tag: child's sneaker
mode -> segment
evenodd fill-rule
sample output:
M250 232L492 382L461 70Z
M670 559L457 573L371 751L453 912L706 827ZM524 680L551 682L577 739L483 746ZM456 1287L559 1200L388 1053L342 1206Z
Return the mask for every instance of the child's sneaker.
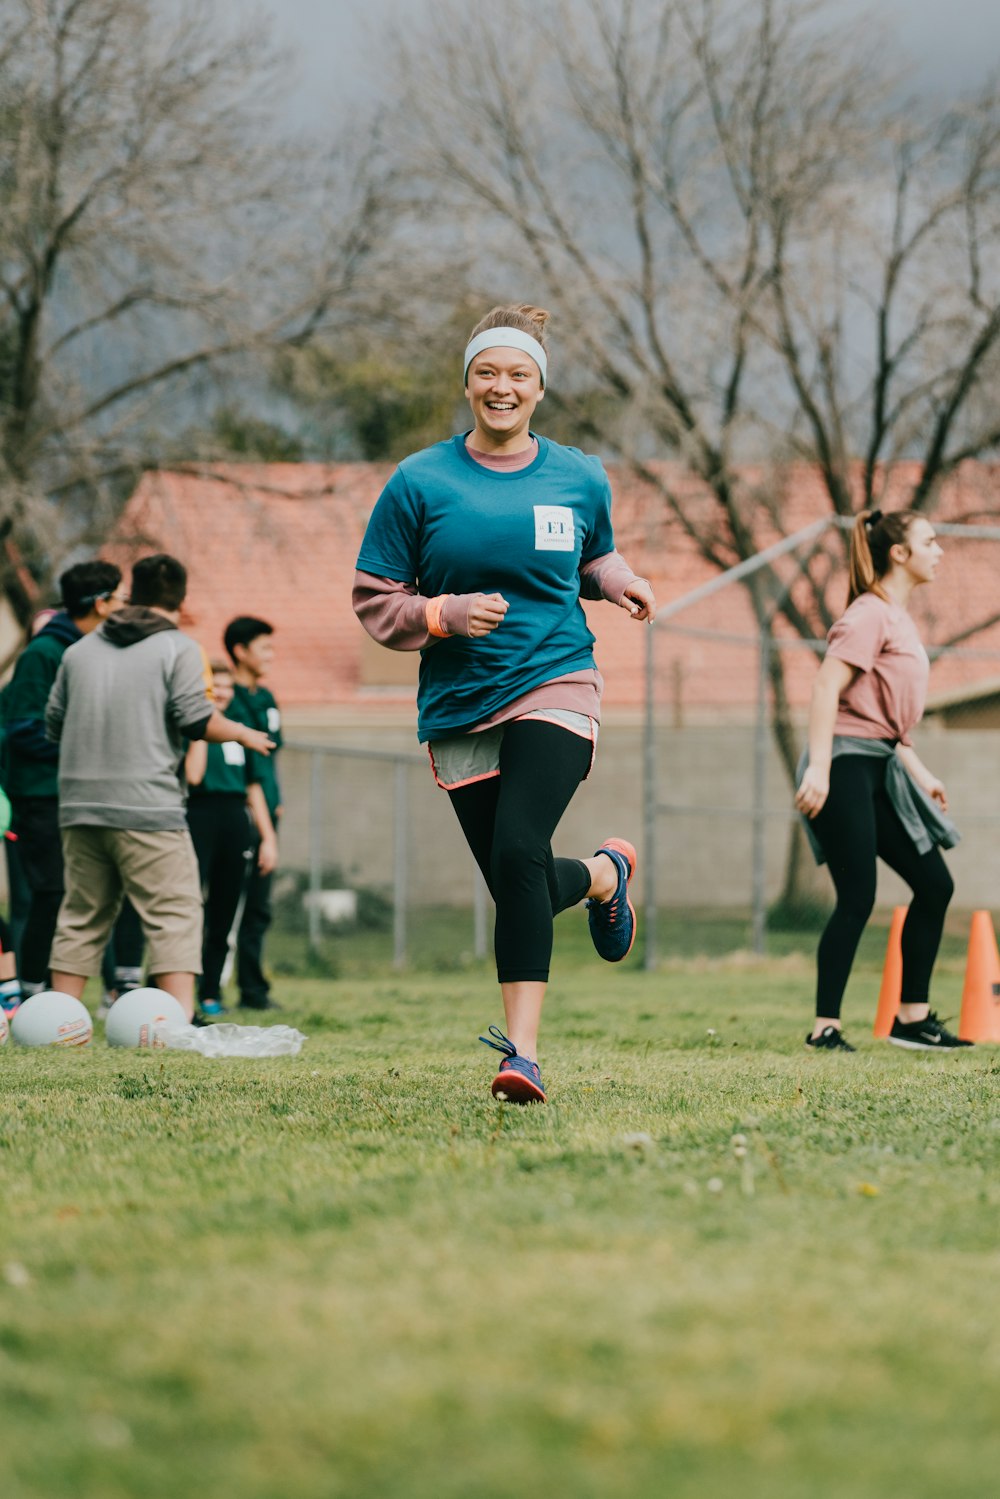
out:
M23 996L19 983L14 980L0 984L0 1007L9 1020L15 1014L22 1002Z
M635 873L637 864L636 850L624 839L610 838L595 852L610 857L618 872L618 883L615 891L609 900L601 902L592 897L587 903L590 932L594 946L600 956L611 963L621 961L629 954L634 941L636 926L635 911L628 897L628 883Z
M962 1039L948 1031L931 1010L925 1020L904 1024L896 1016L887 1039L890 1043L906 1049L914 1049L930 1051L943 1051L973 1046L973 1042Z
M827 1025L816 1038L808 1034L805 1040L805 1044L818 1050L838 1051L853 1053L857 1049L847 1042L840 1029L831 1025Z
M521 1104L547 1101L538 1064L520 1055L512 1042L495 1026L489 1026L489 1033L495 1040L484 1037L479 1038L483 1043L505 1054L491 1088L493 1096L501 1100Z
M220 998L206 998L199 1002L200 1013L205 1017L211 1019L219 1018L224 1012L224 1007Z

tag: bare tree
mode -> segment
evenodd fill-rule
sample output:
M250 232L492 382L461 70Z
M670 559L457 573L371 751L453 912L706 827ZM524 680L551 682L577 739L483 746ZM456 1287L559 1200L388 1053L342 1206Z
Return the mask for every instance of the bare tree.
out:
M139 462L170 454L170 440L202 409L209 374L258 368L276 347L303 342L344 311L382 243L387 200L370 145L323 158L301 141L282 141L278 119L287 70L256 23L221 28L204 5L133 0L0 0L0 528L7 543L5 582L13 586L12 561L22 554L39 572L78 536L103 532L116 496Z
M501 13L481 3L436 8L430 32L398 43L406 131L398 145L411 173L432 185L445 210L464 217L477 273L487 262L491 285L528 286L560 312L560 333L575 346L565 366L617 400L590 405L590 432L651 484L704 558L720 570L753 555L784 529L782 464L794 457L818 466L832 514L845 516L877 500L894 458L922 460L911 503L932 512L943 477L1000 442L1000 423L984 389L1000 348L1000 101L995 89L947 110L901 102L900 86L879 61L887 54L870 26L834 26L820 0L566 0L542 10L512 0ZM803 562L764 568L745 582L761 631L782 620L805 638L826 630L834 617L830 580L842 575L842 542L834 537ZM797 758L780 652L770 653L776 739L790 778ZM677 457L701 480L708 503L693 503L645 453ZM765 479L749 479L750 458L763 461Z

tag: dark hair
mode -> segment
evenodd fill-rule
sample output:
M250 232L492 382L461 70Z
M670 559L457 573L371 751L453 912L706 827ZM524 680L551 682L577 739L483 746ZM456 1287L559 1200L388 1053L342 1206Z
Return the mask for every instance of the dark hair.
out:
M111 596L119 586L122 577L120 569L112 563L99 560L92 560L72 566L60 576L59 583L63 606L73 620L83 618L93 610L98 599L105 599Z
M183 564L168 554L156 554L139 559L133 566L131 585L131 601L132 605L159 608L174 612L183 605L187 589L187 573Z
M256 639L263 635L274 634L272 625L261 619L248 616L241 616L232 620L226 627L223 638L225 648L232 661L236 664L237 658L235 652L237 646L247 647Z
M871 592L881 595L880 581L889 570L891 563L889 553L893 545L906 545L910 528L915 520L922 518L917 511L903 510L885 514L880 510L865 511L858 515L852 532L849 565L849 604L864 593Z

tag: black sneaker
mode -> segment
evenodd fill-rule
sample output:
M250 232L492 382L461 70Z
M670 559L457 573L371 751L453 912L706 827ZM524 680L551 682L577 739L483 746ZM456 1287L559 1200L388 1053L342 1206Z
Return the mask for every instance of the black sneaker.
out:
M847 1052L853 1053L857 1050L847 1042L839 1028L829 1025L823 1029L818 1037L806 1036L806 1045L816 1049Z
M928 1051L939 1051L970 1047L974 1043L962 1039L948 1031L932 1010L924 1020L907 1024L901 1022L897 1016L894 1021L888 1039L890 1043L903 1048Z

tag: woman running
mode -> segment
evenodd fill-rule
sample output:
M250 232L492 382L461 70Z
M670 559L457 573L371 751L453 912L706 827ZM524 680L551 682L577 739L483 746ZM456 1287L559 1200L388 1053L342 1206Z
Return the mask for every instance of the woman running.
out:
M536 1048L551 955L554 915L586 898L594 946L609 962L624 959L634 942L635 916L627 892L636 867L635 849L623 839L608 839L591 859L554 858L549 840L594 757L602 686L580 597L608 599L639 621L655 618L653 590L614 549L610 484L598 459L533 434L531 420L546 391L548 313L530 306L495 307L473 330L462 363L474 428L405 459L389 481L371 516L357 564L353 605L367 631L384 646L422 652L418 694L418 737L429 745L435 779L446 791L496 904L495 953L507 1027L481 1039L504 1055L491 1091L518 1104L546 1100Z
M938 1051L969 1045L946 1030L929 1006L929 985L954 884L938 847L952 847L959 836L947 817L946 788L919 760L908 736L923 714L930 664L907 606L914 588L932 581L942 554L930 521L913 511L873 511L859 515L851 538L849 607L828 635L828 649L815 681L810 711L808 752L803 758L795 804L804 815L818 861L827 860L838 900L819 943L816 1022L805 1043L818 1049L852 1051L841 1030L841 1003L858 943L875 901L877 856L904 879L914 893L902 933L902 995L888 1040L903 1048Z

